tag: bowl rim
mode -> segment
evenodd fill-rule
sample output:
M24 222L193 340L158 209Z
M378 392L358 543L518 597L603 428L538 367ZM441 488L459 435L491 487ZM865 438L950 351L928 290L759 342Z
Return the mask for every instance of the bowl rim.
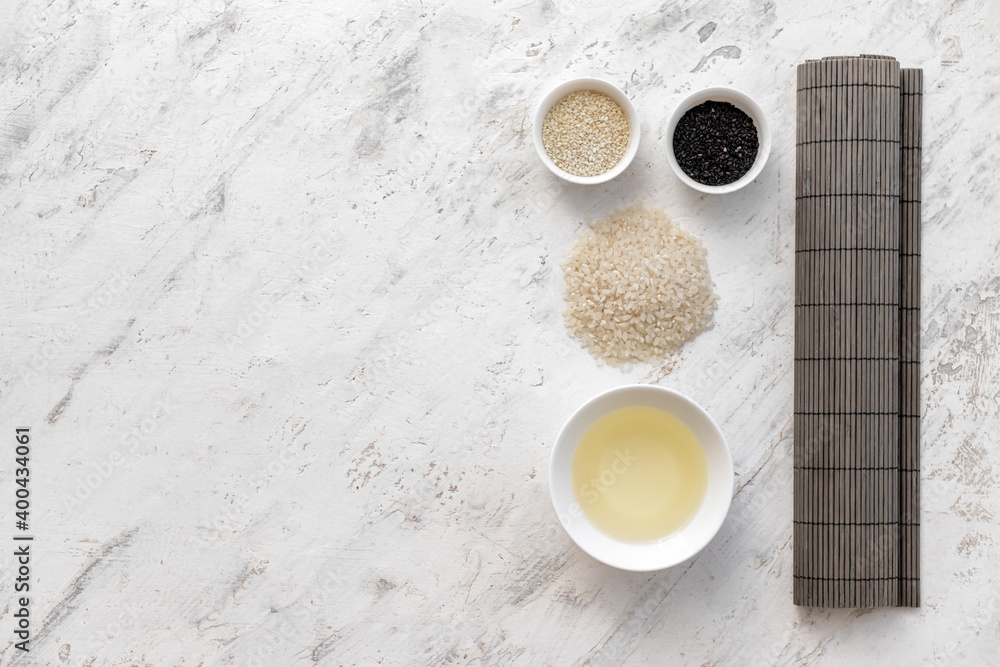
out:
M668 121L665 136L667 159L674 172L682 182L696 190L709 194L724 194L734 192L741 189L753 181L762 171L769 156L771 145L770 129L766 117L761 108L752 97L735 88L723 86L713 86L694 91L685 96L675 107ZM736 181L725 185L714 186L700 183L686 174L677 162L673 147L673 137L678 121L687 111L701 103L712 100L715 95L722 97L718 101L729 102L749 115L757 128L759 141L758 152L754 163L746 174Z
M646 572L667 569L691 559L703 550L715 537L723 525L731 507L733 492L735 488L735 475L731 451L724 434L718 424L700 404L681 392L670 388L651 384L630 384L609 389L594 396L577 408L564 423L557 436L550 453L548 481L551 501L559 524L577 547L601 563L627 571ZM562 507L556 496L556 459L560 452L571 445L575 451L578 442L566 443L566 432L598 404L617 394L639 391L663 394L671 399L680 401L697 412L717 438L724 456L722 463L724 477L726 481L724 497L720 496L722 505L717 521L706 527L703 539L690 545L689 552L681 557L669 559L650 567L635 566L611 557L578 541L572 530L561 518ZM605 538L624 548L634 548L648 547L650 543L630 543L602 534ZM584 521L600 532L581 512ZM562 470L560 474L569 474L569 470ZM600 416L608 414L611 410L603 412Z
M593 76L581 76L565 80L549 88L536 105L533 120L533 143L540 159L553 174L569 182L576 184L600 184L611 180L626 170L637 153L641 135L641 125L638 114L631 99L619 86L609 80ZM595 85L605 89L596 91L608 94L623 109L630 124L629 142L625 153L616 165L606 172L595 176L583 177L570 174L556 165L548 155L542 142L542 125L547 114L555 103L571 92L584 89L581 85Z

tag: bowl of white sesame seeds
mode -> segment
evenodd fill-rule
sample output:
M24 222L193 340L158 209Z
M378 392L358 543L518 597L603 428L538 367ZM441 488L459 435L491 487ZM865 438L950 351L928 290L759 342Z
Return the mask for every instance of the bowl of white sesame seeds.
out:
M591 77L579 77L564 82L551 89L542 99L535 111L533 132L535 146L541 160L554 174L570 182L581 184L603 183L618 176L627 168L637 152L640 135L640 126L638 116L630 100L620 88L605 80Z

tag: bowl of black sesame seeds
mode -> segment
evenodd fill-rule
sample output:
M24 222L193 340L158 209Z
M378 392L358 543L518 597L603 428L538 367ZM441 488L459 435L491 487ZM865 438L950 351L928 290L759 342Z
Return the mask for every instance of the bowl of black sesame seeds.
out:
M637 152L640 135L640 126L638 116L630 100L620 88L605 80L591 77L581 77L566 81L554 87L544 96L535 111L533 133L535 147L542 162L556 175L570 182L581 184L603 183L621 174L628 166Z
M762 110L749 96L731 88L715 87L694 92L680 102L669 119L666 133L668 161L679 179L691 187L704 193L721 194L736 191L753 181L761 172L769 155L771 141L770 132Z

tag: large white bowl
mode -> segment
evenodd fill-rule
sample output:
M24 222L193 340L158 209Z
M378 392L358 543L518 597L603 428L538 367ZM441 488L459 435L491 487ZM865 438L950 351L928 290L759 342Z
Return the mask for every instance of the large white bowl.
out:
M556 175L570 182L580 184L596 184L605 182L614 178L623 172L629 165L637 152L640 136L640 125L638 115L631 101L620 88L605 80L591 77L581 77L569 80L550 90L542 99L535 111L533 126L534 143L540 159ZM565 171L556 165L546 153L542 140L542 128L544 120L550 109L560 100L567 95L580 90L591 90L608 95L619 105L627 117L630 128L630 138L624 154L618 164L608 171L598 175L589 177L576 176Z
M750 97L734 89L725 87L713 87L694 92L681 101L674 110L668 122L666 133L666 148L668 161L679 179L694 189L711 194L722 194L736 191L753 181L762 171L770 153L771 143L771 134L763 111ZM686 174L677 162L673 146L674 132L679 121L687 111L707 101L729 102L744 112L752 119L757 130L759 144L756 159L748 172L735 182L724 185L713 186L700 183Z
M652 571L674 566L696 555L711 541L723 524L732 499L734 474L731 455L724 436L713 418L695 402L679 392L653 385L631 385L607 391L588 401L571 416L558 435L551 457L549 479L552 501L560 522L574 542L595 559L617 568L634 571ZM651 407L665 411L677 417L691 429L700 443L707 462L708 476L706 495L700 508L691 521L677 533L656 541L639 543L621 541L602 532L587 519L575 497L571 482L571 464L577 444L588 428L596 421L614 410L636 406Z

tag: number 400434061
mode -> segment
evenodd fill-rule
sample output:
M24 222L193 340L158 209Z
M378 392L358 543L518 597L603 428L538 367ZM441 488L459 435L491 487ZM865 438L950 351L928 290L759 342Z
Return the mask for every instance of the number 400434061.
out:
M28 486L30 474L29 467L30 442L29 429L19 427L16 431L16 457L15 462L17 466L15 470L16 520L16 529L23 531L28 531L30 502L29 497L30 493Z

